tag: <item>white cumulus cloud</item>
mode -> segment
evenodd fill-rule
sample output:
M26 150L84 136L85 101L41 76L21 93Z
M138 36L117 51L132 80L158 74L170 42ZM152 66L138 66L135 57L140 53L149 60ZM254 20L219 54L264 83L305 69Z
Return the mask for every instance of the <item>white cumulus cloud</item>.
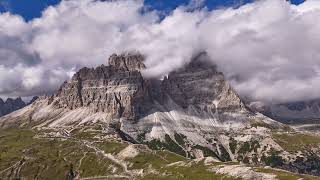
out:
M21 17L6 13L0 14L0 96L29 96L53 92L65 80L78 69L84 66L92 67L102 64L106 64L109 55L126 51L136 50L146 55L146 64L148 68L143 74L147 77L161 77L189 62L190 58L201 51L206 51L213 62L217 64L241 96L255 100L267 102L283 102L319 98L320 78L320 3L316 0L309 0L297 6L291 4L284 0L262 0L235 8L226 8L209 11L206 7L200 8L203 1L192 1L189 5L176 8L172 13L161 19L161 12L151 11L145 7L143 1L135 0L103 1L83 0L62 1L59 5L46 9L41 17L26 23Z

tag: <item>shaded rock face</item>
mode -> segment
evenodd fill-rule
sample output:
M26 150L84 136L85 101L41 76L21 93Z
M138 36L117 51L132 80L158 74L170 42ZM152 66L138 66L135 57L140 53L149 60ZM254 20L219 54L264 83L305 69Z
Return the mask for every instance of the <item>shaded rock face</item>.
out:
M129 119L133 119L137 117L141 114L146 111L147 105L151 99L148 93L148 87L139 70L145 69L143 62L143 56L139 54L123 54L121 55L112 55L109 59L109 66L102 65L94 69L84 68L78 71L72 78L70 82L65 82L61 87L56 95L56 99L53 103L60 108L64 108L75 109L81 107L89 107L94 112L105 112L107 117L112 118L117 118L124 117Z
M29 105L33 103L34 102L40 98L38 96L35 96L29 101L30 102L26 104Z
M26 104L20 97L16 99L9 98L4 102L0 97L0 116L3 116L8 114L12 112L22 108L26 106Z
M222 73L217 71L217 67L211 64L206 61L206 54L202 54L197 57L189 64L183 68L177 71L170 73L168 77L163 80L162 85L162 91L167 94L178 104L185 109L190 108L195 108L199 110L211 113L215 113L216 110L225 111L238 111L243 109L243 104L238 96L232 89L227 82L226 82Z

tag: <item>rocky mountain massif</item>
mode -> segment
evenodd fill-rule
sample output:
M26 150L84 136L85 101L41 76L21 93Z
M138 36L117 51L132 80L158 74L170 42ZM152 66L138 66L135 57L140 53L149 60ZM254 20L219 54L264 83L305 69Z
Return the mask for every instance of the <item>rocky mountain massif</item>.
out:
M317 133L320 132L320 100L316 99L314 100L293 102L277 104L272 104L270 105L257 102L252 103L248 103L250 108L255 111L259 112L273 119L286 124L293 126L298 129Z
M48 97L42 97L30 105L0 119L0 128L5 129L16 127L27 129L32 128L34 134L31 139L39 141L48 140L52 143L52 148L57 148L57 158L63 155L70 156L67 152L58 148L61 139L67 142L81 144L87 151L81 152L71 161L65 158L63 163L77 164L77 167L71 166L69 175L76 171L80 177L106 175L140 178L153 177L171 177L180 170L192 166L188 161L195 158L197 162L208 160L218 163L229 162L237 164L239 162L256 166L271 166L291 171L295 173L305 173L315 175L320 175L319 136L297 131L289 126L277 122L263 115L252 111L246 107L237 94L226 81L222 73L218 71L216 66L208 62L205 52L196 57L186 66L171 73L162 80L143 78L142 73L146 67L143 63L144 58L141 54L130 54L112 55L109 59L108 66L102 65L96 68L83 68L76 73L70 81L63 83L55 95ZM186 158L180 167L177 159L173 162L165 165L177 171L171 172L156 168L158 161L151 163L141 157L132 163L121 156L121 152L115 151L107 153L113 145L102 145L113 142L114 138L129 144L145 144L142 149L152 153L168 150L175 153L179 157ZM209 167L212 177L215 173L232 177L231 179L241 178L248 179L278 179L277 173L269 177L264 176L251 169L253 176L245 176L250 168L242 166L236 174L232 174L235 167L224 164L225 169L202 166L207 173ZM15 164L10 164L10 157L5 161L7 169L0 172L9 176L27 176L22 170L25 163L37 159L32 148L26 151L23 146L17 150L23 158ZM110 171L97 172L84 176L86 169L82 169L83 162L93 150L95 156L90 158L97 159L96 155L102 156L117 165L104 167ZM149 166L134 168L134 173L127 168L138 162L144 162ZM120 174L114 169L118 165L124 170ZM129 155L133 150L139 154L140 150L129 149ZM4 139L11 135L3 135Z
M33 103L38 97L33 97L33 98L29 103L25 103L20 97L15 99L9 98L5 101L3 101L0 97L0 117L8 114L12 112L22 108L28 105Z

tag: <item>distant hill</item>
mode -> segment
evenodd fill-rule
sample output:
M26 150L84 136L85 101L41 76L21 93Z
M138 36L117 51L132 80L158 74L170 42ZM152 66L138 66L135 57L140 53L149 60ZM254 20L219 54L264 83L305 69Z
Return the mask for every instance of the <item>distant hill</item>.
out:
M19 96L18 98L14 99L12 98L8 98L5 102L4 100L0 98L0 116L3 116L8 114L12 112L22 108L30 104L35 101L38 97L33 97L31 101L27 103L23 101Z

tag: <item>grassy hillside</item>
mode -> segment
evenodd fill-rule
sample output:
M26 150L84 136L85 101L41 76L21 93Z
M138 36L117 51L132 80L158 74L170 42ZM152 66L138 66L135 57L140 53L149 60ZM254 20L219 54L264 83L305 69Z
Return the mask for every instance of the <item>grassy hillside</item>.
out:
M102 132L94 129L88 129L84 130L78 129L69 132L69 133L58 130L42 130L38 131L27 129L8 129L0 132L0 179L51 179L56 180L66 179L68 173L75 174L75 178L84 178L91 179L100 177L102 179L172 179L186 179L195 180L199 179L218 180L222 179L226 180L241 179L241 176L236 176L231 173L218 173L219 168L227 167L237 163L207 163L203 160L198 161L187 159L180 155L164 150L142 150L132 158L130 152L128 157L120 157L119 153L130 146L129 144ZM300 178L309 179L313 177L303 176L287 172L281 172L250 167L253 171L269 174L274 174L280 179L288 178L289 179L298 179ZM235 165L240 169L243 165Z
M320 136L312 135L308 134L294 133L286 133L288 134L282 133L274 133L273 136L276 142L283 148L287 151L290 152L295 152L302 151L309 148L315 147L319 147L320 145Z

